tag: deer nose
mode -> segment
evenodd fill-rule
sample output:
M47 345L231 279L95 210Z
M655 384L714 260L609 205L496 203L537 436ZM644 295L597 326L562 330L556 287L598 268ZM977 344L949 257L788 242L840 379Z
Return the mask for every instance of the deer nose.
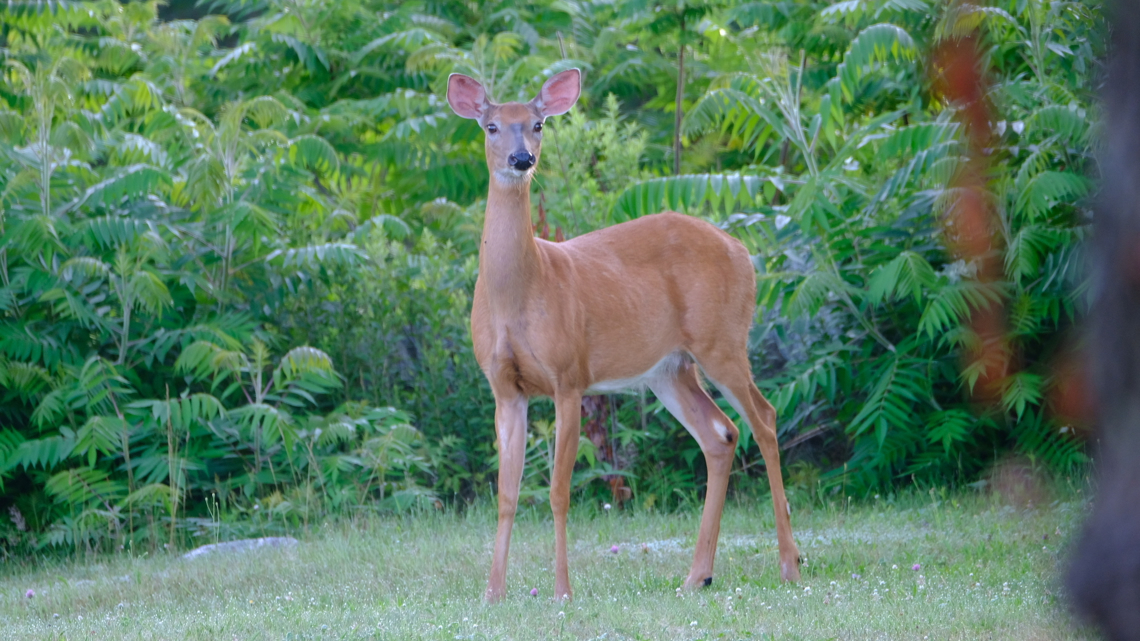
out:
M507 160L510 167L520 171L525 171L534 165L536 160L534 155L526 151L521 151L509 155Z

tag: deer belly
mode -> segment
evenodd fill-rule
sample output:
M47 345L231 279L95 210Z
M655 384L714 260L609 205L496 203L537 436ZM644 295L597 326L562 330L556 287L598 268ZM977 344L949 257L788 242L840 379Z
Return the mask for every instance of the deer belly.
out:
M649 386L656 380L664 378L672 378L676 372L684 363L685 355L680 352L675 352L666 356L644 372L630 377L607 379L593 382L586 390L585 394L601 394L630 391L638 391Z

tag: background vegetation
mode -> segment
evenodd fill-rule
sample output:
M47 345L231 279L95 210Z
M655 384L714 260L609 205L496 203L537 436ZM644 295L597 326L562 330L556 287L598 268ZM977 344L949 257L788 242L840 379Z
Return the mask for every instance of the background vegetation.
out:
M306 525L333 515L455 504L489 493L495 467L492 397L472 357L467 322L487 178L478 126L451 116L441 95L448 72L482 77L496 100L529 99L547 75L573 65L585 70L585 94L573 114L554 120L536 185L537 219L569 236L668 208L707 218L741 239L756 257L760 309L750 347L757 381L777 406L794 500L815 500L826 492L865 495L903 484L971 483L997 458L1012 450L1058 472L1082 464L1082 445L1068 422L1050 411L1055 368L1085 303L1079 246L1091 217L1083 204L1098 174L1093 153L1103 28L1099 2L997 0L988 6L921 0L706 2L434 2L223 0L198 8L145 2L25 0L0 10L0 462L1 550L58 544L84 550L158 545ZM591 402L577 483L580 492L607 500L619 476L639 509L662 509L699 500L704 467L697 446L650 397L631 395ZM978 261L958 258L946 219L967 152L955 106L940 92L933 50L976 30L990 81L986 97L994 115L986 181L1002 275L981 280ZM552 405L534 401L525 495L541 503L550 460ZM745 437L739 449L734 492L765 493L759 449ZM1005 336L986 347L967 320L996 304L1006 311ZM997 404L980 406L970 399L978 380L997 380ZM1003 353L1009 371L982 358L962 369L963 352Z

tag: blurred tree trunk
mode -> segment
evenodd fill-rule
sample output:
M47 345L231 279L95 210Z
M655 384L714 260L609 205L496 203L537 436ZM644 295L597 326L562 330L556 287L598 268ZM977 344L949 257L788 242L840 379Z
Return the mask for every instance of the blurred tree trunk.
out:
M1107 115L1107 144L1101 159L1104 185L1096 215L1092 255L1095 299L1091 316L1093 377L1099 442L1097 449L1097 494L1091 514L1072 559L1068 582L1078 610L1098 624L1112 640L1140 640L1140 322L1140 196L1140 14L1130 0L1117 0L1113 4L1111 52L1104 92Z

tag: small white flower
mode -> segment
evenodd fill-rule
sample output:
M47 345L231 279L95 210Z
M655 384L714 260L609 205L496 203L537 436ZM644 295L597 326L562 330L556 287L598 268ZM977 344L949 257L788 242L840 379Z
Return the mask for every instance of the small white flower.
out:
M698 622L696 621L692 621L690 624L691 627L694 627L698 625Z
M603 509L607 511L611 510L612 509L612 505L610 503L606 503L603 505Z

